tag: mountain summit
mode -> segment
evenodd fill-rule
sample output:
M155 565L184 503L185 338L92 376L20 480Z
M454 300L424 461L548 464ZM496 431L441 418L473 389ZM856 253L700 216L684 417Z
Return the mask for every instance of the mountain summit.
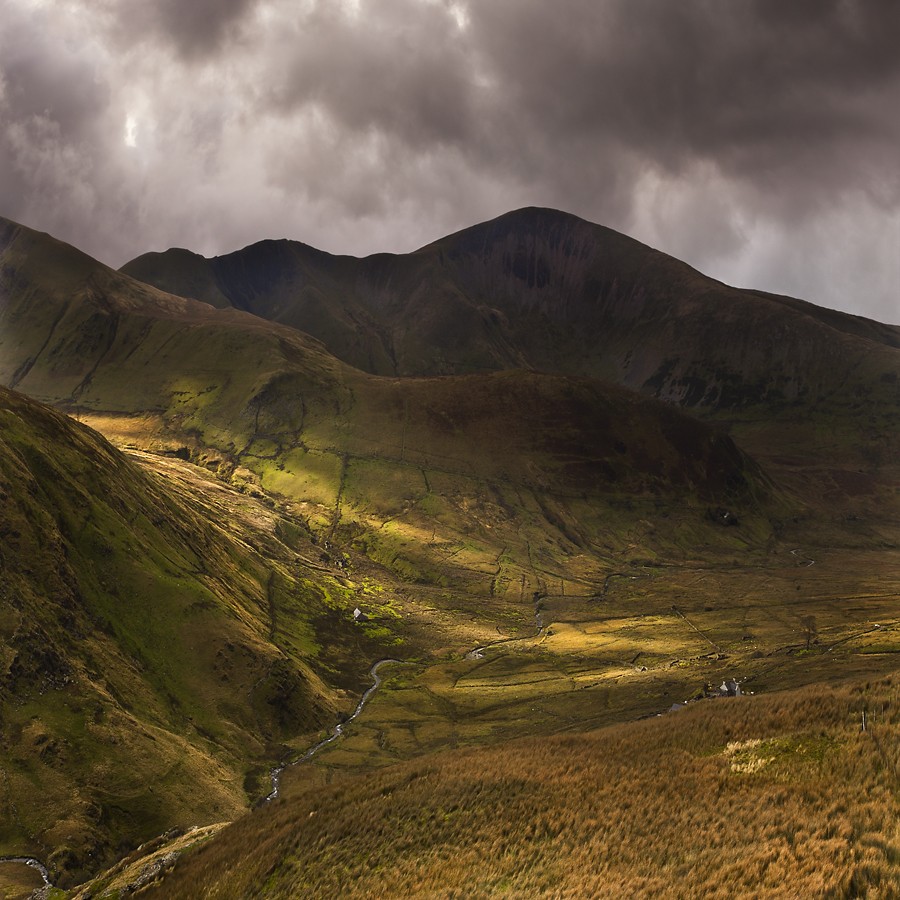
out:
M142 256L125 265L121 271L171 293L244 310L317 336L339 358L370 373L400 375L454 374L522 368L599 377L691 407L738 408L756 403L811 401L827 396L851 379L863 358L900 347L900 329L825 309L795 299L732 288L705 276L681 262L614 231L553 209L525 208L458 232L405 255L379 254L362 259L330 255L291 241L267 241L209 260L180 249Z

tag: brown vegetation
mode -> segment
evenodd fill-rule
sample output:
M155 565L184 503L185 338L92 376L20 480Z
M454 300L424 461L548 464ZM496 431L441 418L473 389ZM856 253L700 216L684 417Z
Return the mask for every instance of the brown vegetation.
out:
M435 756L297 795L242 819L176 866L174 873L151 895L169 897L636 897L900 897L900 830L897 799L900 758L900 682L894 678L730 700L705 701L666 716L583 735L524 740L499 748ZM861 731L862 711L867 710L867 730Z
M0 381L57 405L134 451L129 462L88 431L12 398L0 435L0 569L0 761L5 773L0 849L42 855L63 885L170 826L222 820L268 790L268 766L303 748L359 695L371 661L390 654L414 663L387 684L344 738L284 780L290 802L250 815L203 851L190 850L167 888L180 896L736 896L896 896L896 753L891 684L697 704L663 719L572 738L538 736L629 721L733 676L753 691L882 674L897 667L897 330L786 299L731 290L620 236L548 211L521 211L403 257L353 261L271 241L217 264L181 253L168 290L188 276L193 297L240 306L262 313L283 307L278 323L162 293L29 229L0 221ZM879 711L863 735L856 723L864 703ZM530 741L488 751L472 747L528 735Z

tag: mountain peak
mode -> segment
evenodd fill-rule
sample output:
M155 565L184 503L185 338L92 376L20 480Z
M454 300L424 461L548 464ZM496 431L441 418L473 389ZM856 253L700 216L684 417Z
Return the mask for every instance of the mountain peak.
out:
M362 259L333 256L299 243L265 241L211 261L174 253L169 258L144 256L123 268L129 274L172 293L198 298L219 307L232 306L310 333L342 360L376 375L439 375L526 368L603 378L686 405L733 408L755 403L788 402L826 394L844 383L871 345L897 346L900 330L842 315L789 298L729 287L619 232L556 209L528 205L454 233L405 255L380 254Z

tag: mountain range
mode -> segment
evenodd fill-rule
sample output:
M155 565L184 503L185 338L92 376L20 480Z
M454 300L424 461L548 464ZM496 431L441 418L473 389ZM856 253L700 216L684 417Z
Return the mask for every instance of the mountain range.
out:
M893 670L900 516L900 328L825 309L800 300L729 287L621 234L556 211L530 208L463 231L405 255L333 256L292 241L266 241L212 260L182 249L142 255L116 272L52 237L0 219L0 470L2 474L3 660L0 668L6 807L0 850L45 859L63 886L86 880L142 842L173 828L231 820L267 793L267 768L297 753L353 707L375 659L396 657L409 667L392 674L354 729L308 765L286 770L288 793L443 749L618 723L657 711L733 673L763 691Z

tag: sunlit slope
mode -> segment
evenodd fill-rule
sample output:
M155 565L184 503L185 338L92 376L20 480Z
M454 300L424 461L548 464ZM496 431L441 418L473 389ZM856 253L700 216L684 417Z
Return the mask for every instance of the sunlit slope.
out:
M233 310L223 311L155 291L28 230L11 228L6 254L7 295L2 346L3 373L22 390L76 411L105 432L140 446L178 448L234 477L260 481L265 488L306 504L303 511L315 528L356 543L409 577L442 584L449 569L462 564L461 577L482 580L508 557L516 566L501 581L515 580L523 598L539 586L532 570L543 552L536 542L550 541L549 558L573 554L651 556L661 552L684 555L707 543L728 549L764 546L772 534L771 487L757 467L725 436L661 404L588 379L519 372L452 378L395 379L371 376L340 363L307 335ZM644 527L649 511L654 516L670 512L678 528ZM725 530L716 520L715 509L731 512L742 528Z
M260 795L257 774L286 752L286 743L334 721L335 712L350 703L321 677L357 691L369 663L342 656L344 643L366 657L386 651L355 628L346 604L360 601L329 575L303 565L310 551L302 529L246 501L196 497L144 472L92 430L19 395L0 388L0 570L0 716L3 722L0 854L28 853L44 858L63 880L96 868L114 849L133 845L172 826L230 818Z
M758 897L812 896L894 897L900 887L900 812L895 791L898 760L898 693L895 675L881 680L807 688L783 694L702 701L661 717L589 733L512 742L494 749L441 754L298 794L238 821L204 846L185 854L151 897L456 897Z
M49 401L91 404L99 392L107 409L168 409L160 403L177 394L183 384L198 391L207 391L206 376L220 377L231 362L242 361L246 370L229 371L229 378L264 381L287 356L312 379L332 380L338 367L316 341L293 330L275 328L253 317L230 310L217 313L206 304L171 296L116 273L77 250L42 234L0 219L0 252L4 266L0 278L0 379L4 384ZM223 391L228 384L218 384L210 390Z
M730 439L674 410L594 381L519 372L446 379L368 380L353 392L354 401L321 417L309 413L302 433L263 431L239 454L241 463L259 473L264 488L306 500L305 512L312 524L332 537L353 544L409 579L425 584L465 586L469 592L529 600L562 565L573 578L595 582L609 565L652 557L691 558L705 546L713 553L762 552L773 537L774 521L789 509L756 465L737 449ZM262 407L260 422L267 422L266 409L292 393L288 382L279 382L279 389ZM715 511L729 510L739 527L725 527Z
M739 445L821 512L878 524L876 541L900 523L896 486L900 471L900 328L823 308L798 299L733 288L705 276L681 262L614 231L551 209L522 209L453 234L407 255L380 254L363 259L330 255L291 241L265 241L210 261L184 251L144 255L123 270L173 292L230 305L298 328L321 339L332 353L362 370L383 374L424 375L529 369L602 378L691 410L694 415L726 425Z

